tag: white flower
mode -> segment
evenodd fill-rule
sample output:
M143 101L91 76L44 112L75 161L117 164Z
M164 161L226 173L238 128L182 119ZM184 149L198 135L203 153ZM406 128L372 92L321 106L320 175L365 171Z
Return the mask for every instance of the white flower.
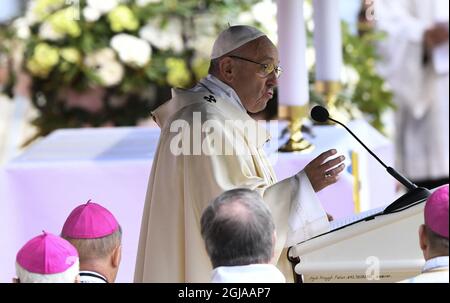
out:
M311 70L314 66L316 62L316 52L314 47L307 47L306 50L305 54L307 67L308 70Z
M28 22L27 21L24 17L16 19L13 23L13 26L16 32L17 37L20 39L26 40L30 37L31 33Z
M196 51L200 56L200 57L204 57L208 58L210 56L211 52L215 39L213 36L198 36L194 38L196 39L191 39L188 43L188 47L195 49Z
M216 38L216 33L214 28L210 26L210 16L199 16L194 19L195 25L194 27L196 31L192 34L192 38L188 40L187 44L189 48L195 49L196 53L201 57L208 58Z
M134 36L127 34L119 34L114 36L111 40L111 46L118 54L121 61L125 63L133 66L142 67L148 63L150 59L152 54L150 45L144 40L138 38Z
M259 2L253 6L251 10L255 20L263 25L265 32L271 40L276 44L278 40L277 29L278 28L277 23L277 16L276 18L277 7L276 3L271 0L265 0Z
M353 67L349 66L345 66L342 71L343 77L344 78L346 83L349 83L349 85L355 87L360 80L360 76L359 74Z
M183 43L181 35L181 23L177 20L170 20L165 28L161 29L159 24L161 23L157 19L146 25L140 30L139 35L141 38L149 42L157 48L165 51L171 49L177 52L181 52L183 49Z
M103 60L107 61L111 61L116 60L114 51L110 48L104 48L99 50L98 50L93 53L86 56L85 60L85 64L90 67L94 67L98 64Z
M87 2L88 6L100 12L100 14L104 14L109 12L119 5L119 0L87 0Z
M105 86L112 86L118 84L122 81L124 73L124 69L123 67L119 62L115 61L116 62L109 62L109 64L103 64L100 69L98 69L97 73L100 78Z
M243 12L239 14L238 19L238 23L243 24L252 24L250 23L254 22L254 18L252 14L249 12Z
M101 12L93 7L88 6L83 9L83 15L87 22L94 22L98 20L101 16Z
M35 13L34 11L36 3L34 2L30 2L27 7L24 17L27 22L30 26L33 25L39 21L39 19Z
M263 30L271 40L276 44L278 39L277 34L277 20L276 16L277 10L277 5L271 0L262 0L257 3L253 5L250 11L241 13L238 16L238 23L243 24L250 24L256 22L261 24Z
M43 22L39 28L39 34L38 32L39 37L45 40L56 41L62 39L64 36L65 35L57 32L56 32L51 24L47 22Z
M137 0L136 4L141 7L144 6L145 6L152 3L161 3L161 0Z
M122 81L124 74L124 68L116 59L115 52L109 48L105 48L87 56L85 60L85 65L94 70L96 74L100 79L103 85L107 86L113 86L118 84Z

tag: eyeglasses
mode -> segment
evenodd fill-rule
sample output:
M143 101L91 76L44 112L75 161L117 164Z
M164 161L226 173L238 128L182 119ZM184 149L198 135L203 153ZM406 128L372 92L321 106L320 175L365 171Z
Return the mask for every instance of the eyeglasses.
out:
M282 72L282 68L271 63L267 64L256 62L252 60L237 56L231 55L227 57L229 57L242 60L245 61L260 65L262 67L261 74L262 77L268 77L272 72L276 72L275 73L276 78L279 78Z

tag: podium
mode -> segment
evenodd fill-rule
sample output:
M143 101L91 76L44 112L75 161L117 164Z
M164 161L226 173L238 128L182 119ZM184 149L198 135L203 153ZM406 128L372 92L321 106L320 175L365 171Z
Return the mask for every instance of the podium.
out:
M291 247L289 251L289 257L300 261L295 267L295 274L300 275L302 283L356 283L379 282L397 282L418 275L425 262L419 245L418 234L419 226L424 222L423 215L425 200L421 200L402 210L386 214L380 209L364 213L360 216L333 223L330 231Z

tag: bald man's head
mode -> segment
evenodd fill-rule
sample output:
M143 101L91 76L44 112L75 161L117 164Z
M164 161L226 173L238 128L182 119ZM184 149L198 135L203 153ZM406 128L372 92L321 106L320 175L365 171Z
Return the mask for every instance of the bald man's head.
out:
M214 268L221 266L233 266L265 263L269 263L273 257L275 226L271 214L265 203L259 194L248 189L237 189L225 192L213 201L205 210L201 219L201 229L202 235L205 241L205 246Z

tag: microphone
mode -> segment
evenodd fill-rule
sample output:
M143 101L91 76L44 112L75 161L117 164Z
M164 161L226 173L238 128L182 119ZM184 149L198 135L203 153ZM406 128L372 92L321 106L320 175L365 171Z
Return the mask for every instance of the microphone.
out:
M388 173L408 189L407 193L395 201L384 210L384 213L389 213L395 210L403 208L411 204L420 200L426 199L431 193L427 189L419 187L393 168L388 166L376 155L345 125L342 123L330 117L327 109L321 106L315 106L311 111L311 117L315 122L323 123L329 120L344 127L377 161L386 169Z
M321 106L315 106L311 111L311 118L315 121L322 123L325 123L329 118L329 113L327 109Z

